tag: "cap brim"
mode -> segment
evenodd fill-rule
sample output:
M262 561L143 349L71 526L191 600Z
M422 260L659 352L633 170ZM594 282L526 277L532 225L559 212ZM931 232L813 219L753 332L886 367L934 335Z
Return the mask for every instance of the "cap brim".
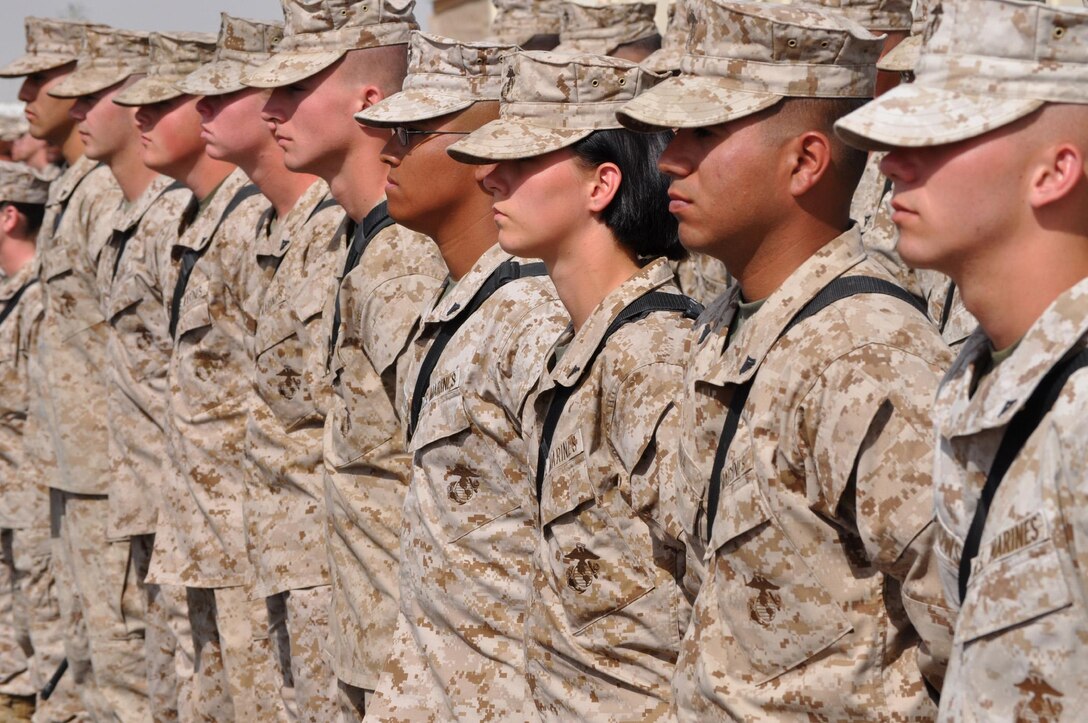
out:
M68 64L76 62L76 57L53 55L35 55L27 54L17 59L0 69L0 77L21 77L61 67Z
M679 72L680 68L680 62L683 56L682 50L670 48L662 48L653 52L640 63L643 67L658 73L672 73Z
M430 90L415 88L396 93L354 115L355 120L365 125L377 127L388 127L438 118L467 108L476 103L477 99L444 94Z
M246 86L261 88L276 88L292 84L310 77L329 67L345 55L348 49L338 49L312 52L302 52L288 51L276 54L263 64L243 74L242 81Z
M898 147L924 147L941 145L969 139L1006 125L1028 115L1044 105L1044 101L1027 99L1004 99L992 96L974 96L915 83L898 86L841 119L835 125L836 132L848 144L864 150L885 150Z
M617 118L624 126L637 131L650 131L672 128L696 128L716 125L748 116L775 105L783 96L767 93L750 92L727 87L717 78L694 76L680 76L667 79L631 100L617 114Z
M593 133L593 129L551 128L534 125L518 119L499 119L488 123L448 148L449 155L461 163L480 164L534 157L570 146Z
M878 70L889 72L906 72L914 69L920 57L922 42L922 37L917 35L906 38L876 62Z
M177 84L182 78L166 76L148 76L138 80L115 97L114 103L124 106L137 106L150 105L174 99L187 94L177 88Z
M49 95L58 98L75 98L100 92L122 82L134 73L130 71L118 69L105 70L89 69L82 71L78 69L48 91Z
M230 61L207 63L179 81L175 85L182 93L190 95L209 96L222 95L243 90L248 87L242 82L242 78L247 68L242 63Z

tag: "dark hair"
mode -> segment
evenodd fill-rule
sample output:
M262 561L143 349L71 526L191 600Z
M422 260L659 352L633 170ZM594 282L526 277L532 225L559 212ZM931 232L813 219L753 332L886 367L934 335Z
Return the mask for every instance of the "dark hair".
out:
M577 160L592 168L608 162L618 165L622 175L620 187L609 205L602 213L602 219L620 243L633 250L639 257L653 257L664 256L670 259L684 258L686 252L679 242L677 219L668 211L669 200L667 194L670 181L657 167L658 159L672 137L671 131L644 134L622 129L598 130L570 147Z
M35 237L41 226L44 218L45 204L36 204L5 201L0 203L0 208L7 206L14 207L19 213L25 217L27 230L28 235Z
M789 131L796 132L802 128L816 130L825 134L831 142L832 162L831 172L838 175L844 187L853 188L858 184L864 171L868 156L867 152L855 148L842 141L834 131L835 122L869 102L869 98L822 98L788 97L774 107L772 113L789 119Z

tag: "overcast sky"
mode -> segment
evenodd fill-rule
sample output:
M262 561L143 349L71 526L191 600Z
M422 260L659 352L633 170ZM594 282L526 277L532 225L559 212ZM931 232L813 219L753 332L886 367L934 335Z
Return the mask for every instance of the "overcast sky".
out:
M219 24L219 14L224 11L233 15L258 19L282 19L279 0L0 0L2 24L0 24L0 64L4 64L21 55L25 46L23 19L27 14L45 17L66 17L75 14L90 20L124 28L147 30L181 30L217 32ZM0 79L0 103L16 100L20 81ZM417 0L416 16L426 28L431 10L431 0Z

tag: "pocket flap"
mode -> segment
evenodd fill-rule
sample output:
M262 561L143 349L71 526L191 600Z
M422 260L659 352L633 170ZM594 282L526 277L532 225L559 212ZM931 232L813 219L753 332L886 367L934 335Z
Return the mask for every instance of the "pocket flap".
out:
M575 509L584 502L595 499L595 491L590 481L586 463L586 457L581 430L577 430L561 439L554 441L548 455L547 465L540 503L541 523L547 525L558 517Z
M770 514L759 490L755 477L746 470L737 475L730 483L724 484L719 500L719 507L716 516L708 550L713 551L770 520Z
M178 339L188 332L212 325L212 318L205 288L205 294L199 298L192 298L187 294L179 314L176 334Z
M284 340L296 335L299 329L299 323L291 305L285 300L279 307L263 314L258 323L255 341L256 351L257 356L278 345Z
M415 452L436 441L455 436L469 428L470 422L464 408L463 398L459 387L454 387L425 402L420 414L418 424L410 445L410 451Z
M108 311L110 320L114 319L119 314L129 308L143 301L150 296L150 290L136 278L130 277L125 279L121 283L116 285L110 290Z

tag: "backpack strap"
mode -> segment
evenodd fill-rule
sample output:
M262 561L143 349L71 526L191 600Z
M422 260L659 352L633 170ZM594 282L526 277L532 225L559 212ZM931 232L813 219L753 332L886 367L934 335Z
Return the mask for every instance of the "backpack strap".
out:
M0 311L0 326L5 321L16 308L21 297L28 288L37 283L39 279L35 277L30 279L15 292Z
M509 259L496 268L457 316L443 324L423 359L416 378L410 408L410 417L407 429L407 438L411 439L416 428L426 392L430 384L430 379L447 345L460 328L494 293L507 284L520 278L546 276L547 272L543 263L520 264L516 259Z
M181 255L179 274L171 301L169 330L172 338L176 336L176 330L179 317L181 302L193 270L197 262L210 246L210 242L200 249L185 248ZM213 239L226 218L230 216L245 201L260 194L260 190L253 184L247 184L236 193L220 216L210 235Z
M653 312L664 311L679 313L685 317L694 320L703 312L703 306L686 296L672 293L651 291L634 300L618 314L608 327L585 366L586 370L590 369L612 335L626 324L643 319ZM541 500L545 468L557 426L566 404L581 384L576 384L569 387L557 387L548 407L538 444L536 476L536 492L537 500Z
M1065 385L1075 372L1088 365L1088 348L1082 348L1078 352L1068 355L1047 373L1020 410L1011 418L994 458L983 488L962 549L958 577L958 587L961 604L965 598L973 561L978 553L982 535L990 507L1001 483L1012 464L1019 456L1029 438L1052 408Z
M956 291L956 285L954 281L950 281L948 289L942 307L940 319L938 321L938 326L939 332L943 335L950 318Z
M860 294L879 294L892 297L908 303L925 316L927 312L925 302L891 281L865 276L839 276L829 283L799 310L777 337L775 344L796 326L839 301ZM721 491L721 475L727 455L737 431L742 413L759 370L745 382L736 386L728 408L726 418L713 462L709 484L707 507L707 542L711 537Z

